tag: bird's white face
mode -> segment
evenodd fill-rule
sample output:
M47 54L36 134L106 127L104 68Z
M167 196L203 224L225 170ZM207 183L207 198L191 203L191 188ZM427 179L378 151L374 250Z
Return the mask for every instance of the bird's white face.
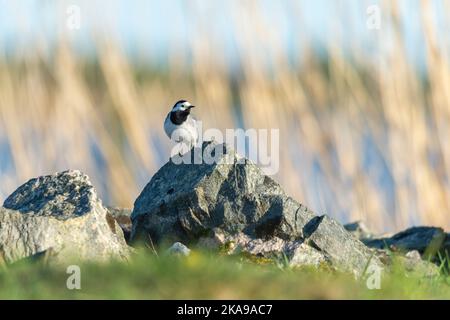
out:
M185 111L193 107L188 101L179 101L181 102L176 103L172 110L173 111Z

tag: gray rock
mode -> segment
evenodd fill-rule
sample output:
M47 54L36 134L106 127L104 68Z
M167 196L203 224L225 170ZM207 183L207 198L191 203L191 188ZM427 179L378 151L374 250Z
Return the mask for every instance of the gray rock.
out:
M303 227L314 217L313 213L286 195L278 184L272 179L262 174L259 168L248 160L237 155L224 144L204 143L200 153L212 146L215 150L220 149L224 153L215 164L176 164L170 161L158 171L144 189L135 202L131 217L133 224L131 240L146 239L149 234L153 242L158 243L164 239L171 242L180 241L186 244L197 239L212 229L218 227L227 232L234 233L242 231L246 234L261 238L275 236L285 239L295 239L302 236Z
M296 243L295 247L291 251L288 256L291 260L289 262L291 266L309 266L318 267L326 265L330 267L335 267L335 266L327 255L319 250L316 249L303 243Z
M413 227L389 237L363 240L366 245L373 248L382 249L390 249L394 251L406 251L404 252L415 250L419 251L425 258L434 257L439 250L443 248L446 235L441 228L431 227Z
M439 275L439 268L434 264L430 262L422 260L420 253L416 250L406 253L405 257L397 257L405 268L407 272L416 274L421 276L430 277L434 277Z
M107 209L111 216L114 218L121 228L124 234L125 239L128 243L130 238L132 226L131 217L130 219L131 213L131 209L115 207L107 207Z
M405 256L407 259L414 260L420 260L422 259L420 253L416 250L411 251L407 252Z
M305 237L305 242L314 248L319 249L322 253L326 254L327 258L331 261L332 265L344 271L350 272L356 275L362 275L365 271L367 267L373 264L381 267L381 263L373 252L366 247L363 243L356 239L347 232L342 225L335 220L327 216L320 216L309 222L304 231Z
M242 233L256 241L272 241L275 237L285 241L297 241L304 252L319 252L327 258L333 266L360 276L369 263L380 263L368 248L352 236L337 222L326 216L319 217L302 205L284 193L279 184L269 177L264 175L260 169L250 161L238 155L226 145L207 142L199 149L195 149L190 156L195 160L195 154L207 153L212 150L217 160L214 164L175 164L173 159L161 168L146 186L135 202L131 217L133 224L131 241L152 239L155 244L165 241L191 243L209 234L213 229L218 228L229 234ZM263 246L271 246L271 242L266 242Z
M103 206L87 176L78 171L67 171L55 174L32 179L20 187L4 201L4 208L0 209L0 250L3 260L8 264L24 258L42 254L50 250L53 254L46 254L56 263L82 259L83 260L104 261L111 258L126 259L129 253L121 228Z
M375 253L382 263L386 266L388 271L392 272L394 267L396 272L400 271L408 275L412 274L416 276L422 277L434 277L440 275L439 268L436 264L431 262L423 260L419 251L415 250L410 251L404 254L396 253L383 249L373 249Z
M299 267L307 266L318 267L322 264L329 264L327 258L322 252L311 247L305 244L301 241L296 241L284 240L277 237L273 237L269 239L254 239L241 232L234 234L227 234L219 229L214 229L212 237L204 237L199 240L198 245L204 247L211 249L221 248L226 253L231 255L243 252L261 258L272 259L274 260L286 258L290 266Z
M230 247L231 253L243 251L253 255L267 258L282 257L286 257L291 266L312 266L317 267L324 265L359 276L363 274L367 266L371 264L381 265L377 257L373 254L360 242L356 240L346 232L344 228L334 220L326 216L322 216L312 220L305 228L304 232L305 238L296 240L285 240L275 236L267 239L255 239L242 233L230 236L225 236L224 242L234 244ZM220 239L220 236L215 236L214 239Z
M203 249L212 250L216 250L220 249L227 243L229 243L227 239L229 235L222 231L221 229L217 228L213 228L211 232L210 231L208 235L202 237L198 240L197 245L198 246Z
M168 252L171 254L181 256L187 256L189 255L191 251L188 247L183 244L179 242L175 242L168 250Z

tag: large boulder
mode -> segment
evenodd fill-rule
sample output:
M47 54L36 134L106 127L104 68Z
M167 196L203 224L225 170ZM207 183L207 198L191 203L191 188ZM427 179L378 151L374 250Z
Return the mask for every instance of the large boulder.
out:
M188 164L176 164L171 160L160 169L146 186L135 202L131 217L133 224L131 241L150 235L153 242L158 243L163 239L186 243L196 239L217 226L230 233L242 231L252 236L265 237L277 235L283 238L295 239L303 235L303 227L316 215L285 194L279 185L271 178L262 174L261 170L247 159L240 157L224 144L205 143L200 153L209 152L221 154L214 163Z
M79 260L105 261L111 258L126 259L129 253L121 228L103 206L87 176L78 171L66 171L56 174L32 179L20 187L4 201L4 208L0 209L0 253L5 263L10 263L47 252L52 252L51 256L54 262L63 262Z
M380 264L378 260L366 246L346 231L343 226L327 216L318 216L287 195L273 179L263 174L261 170L249 160L238 155L225 144L219 144L212 142L204 142L202 147L191 151L190 158L191 163L180 163L173 158L158 171L144 189L135 202L131 218L133 223L131 242L142 240L158 244L164 241L190 243L208 235L213 229L218 228L229 234L243 233L251 238L267 241L276 237L285 241L297 241L306 245L325 255L328 262L341 269L360 275L370 263ZM199 161L199 156L209 161Z

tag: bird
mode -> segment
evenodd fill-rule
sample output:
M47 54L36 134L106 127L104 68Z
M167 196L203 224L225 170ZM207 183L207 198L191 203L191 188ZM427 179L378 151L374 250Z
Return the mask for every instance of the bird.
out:
M190 114L192 108L196 107L186 100L179 100L174 105L169 113L168 113L164 122L164 130L167 136L173 141L180 145L181 149L179 153L180 155L189 151L198 143L198 121Z

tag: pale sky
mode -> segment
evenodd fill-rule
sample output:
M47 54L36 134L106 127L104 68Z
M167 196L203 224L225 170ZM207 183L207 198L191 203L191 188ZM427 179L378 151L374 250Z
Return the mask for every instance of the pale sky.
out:
M201 37L206 41L219 42L232 60L238 50L247 50L250 46L236 43L236 36L242 32L247 32L251 35L254 28L236 27L236 21L243 22L253 21L251 5L252 1L244 0L199 0L195 1L173 0L164 1L152 0L132 0L128 1L110 0L64 0L60 1L48 0L0 0L0 49L4 51L20 48L24 50L37 41L45 45L49 45L60 36L72 38L81 52L91 49L92 34L101 34L115 40L130 54L141 53L151 61L161 59L168 50L188 48L191 43ZM389 34L382 24L379 31L368 30L366 26L368 7L380 1L374 0L262 0L254 2L260 10L262 18L286 51L293 55L297 54L302 45L312 43L327 43L341 39L340 45L365 50L370 54L377 45L374 39L380 39L386 44L389 40ZM404 27L410 56L419 61L423 53L423 40L421 32L419 0L398 0L399 4L406 17ZM70 5L77 5L81 11L81 24L79 30L68 30L66 26L68 15L66 11ZM433 0L437 17L443 12L442 0ZM449 35L449 30L436 21L442 34Z

